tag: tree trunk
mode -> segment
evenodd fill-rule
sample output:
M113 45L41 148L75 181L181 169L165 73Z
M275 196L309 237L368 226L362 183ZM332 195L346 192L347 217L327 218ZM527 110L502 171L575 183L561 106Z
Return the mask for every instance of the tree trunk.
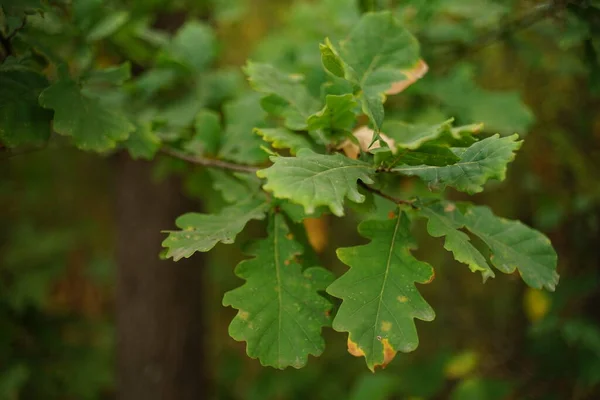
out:
M117 162L116 205L118 237L117 246L117 259L118 263L116 311L117 319L117 384L118 400L196 400L208 397L204 364L203 294L202 285L202 260L196 257L176 263L159 259L158 255L164 235L161 230L173 228L176 216L194 209L194 205L181 195L181 186L174 178L158 184L151 180L151 163L131 160L126 154L120 154Z

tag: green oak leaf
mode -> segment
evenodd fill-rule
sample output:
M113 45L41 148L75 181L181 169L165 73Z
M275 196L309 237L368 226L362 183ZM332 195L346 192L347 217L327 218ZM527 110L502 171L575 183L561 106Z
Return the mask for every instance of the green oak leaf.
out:
M343 76L348 80L359 87L362 93L360 98L363 111L370 119L377 131L381 131L384 115L383 104L385 100L385 93L392 88L393 84L407 79L407 72L419 64L420 56L420 51L418 42L393 16L391 12L365 13L344 41L336 48L329 42L321 46L322 61L325 68L335 76Z
M294 75L290 75L283 72L271 65L258 63L249 62L244 69L253 88L258 92L270 95L268 98L270 105L266 108L270 113L277 108L277 113L285 118L285 126L290 129L295 130L305 130L307 126L306 122L308 117L318 110L319 106L319 102L311 96L306 87L302 82L302 77Z
M308 149L302 149L297 153L297 157L270 157L274 164L269 168L257 171L257 175L262 178L267 178L267 183L262 187L267 191L273 192L274 197L288 199L303 206L307 214L312 214L317 206L328 206L335 215L340 216L344 215L343 202L345 196L357 203L363 202L366 198L357 190L357 179L368 184L373 182L372 178L375 172L375 168L364 162L348 158L340 154L330 155L317 154Z
M391 220L368 220L361 223L358 228L361 235L372 240L368 244L354 247L338 249L337 254L339 259L351 268L326 289L328 293L343 300L339 310L333 322L333 328L340 332L348 332L348 347L351 354L365 357L367 365L372 371L377 367L385 367L394 357L398 351L407 352L415 350L418 345L418 339L414 318L429 322L434 319L435 313L416 289L414 283L429 283L434 277L432 266L413 257L410 251L415 248L415 241L410 231L410 222L403 212L399 211Z
M126 62L121 65L113 66L103 69L95 70L88 73L82 78L86 85L121 85L128 80L131 79L131 66L130 62Z
M280 213L276 213L270 217L267 238L255 243L250 253L254 258L243 261L236 268L236 275L246 280L245 284L225 294L222 304L239 310L229 326L229 333L236 341L247 341L247 354L252 358L258 358L262 365L282 369L289 367L300 368L307 364L308 355L318 356L324 351L325 343L321 335L321 329L330 324L329 312L332 304L319 294L334 279L329 271L316 267L303 270L297 259L303 254L303 248L294 238Z
M154 156L160 147L161 143L160 139L152 129L151 124L145 122L136 124L135 129L129 136L127 140L122 143L124 145L133 159L142 159L151 160Z
M257 128L253 131L264 139L267 142L271 143L272 147L276 149L290 149L291 154L296 154L300 149L305 148L313 149L313 146L309 139L304 135L289 130L285 128Z
M38 103L39 94L48 86L48 81L43 75L23 68L18 68L7 70L0 70L0 127L0 142L9 148L24 145L44 145L51 133L51 125L52 113L40 107Z
M201 72L207 69L214 59L216 55L217 45L215 34L211 27L203 23L191 20L185 23L177 32L169 45L164 48L165 54L161 57L165 60L175 62L185 67L192 72Z
M524 282L533 288L540 289L545 288L553 292L559 280L559 276L556 271L557 263L557 255L548 238L540 232L533 229L517 221L513 221L495 216L489 208L484 206L469 206L464 213L464 225L469 231L483 240L490 249L491 253L490 260L495 267L505 273L513 273L517 268Z
M439 138L443 133L451 130L453 118L441 123L433 125L429 125L411 124L400 121L390 120L385 121L383 125L382 130L389 138L393 139L395 147L399 149L407 149L414 150L429 142Z
M444 248L453 253L455 259L460 262L467 264L472 272L481 271L484 283L490 277L494 277L495 275L484 256L473 246L468 235L459 230L464 227L465 221L463 216L454 203L448 202L439 202L431 205L419 205L419 209L418 213L428 219L427 229L429 234L434 237L440 237L445 236L445 241Z
M195 155L213 154L217 154L221 136L221 124L219 114L211 110L203 109L195 116L195 133L191 139L183 146L185 150Z
M177 218L176 224L180 231L164 231L170 235L163 241L162 246L168 248L166 258L172 257L176 261L182 258L188 258L196 252L206 252L210 250L219 242L227 244L233 243L237 234L241 232L249 221L255 219L262 220L269 206L264 198L254 198L224 209L218 214L187 213Z
M452 151L461 159L454 164L445 166L420 165L414 166L399 166L392 168L392 171L411 176L417 176L433 187L442 189L448 185L458 190L471 194L481 192L485 183L490 179L504 180L508 163L514 159L514 152L520 148L522 141L517 141L518 135L514 135L500 138L497 134L478 142L467 148L456 148Z
M84 93L76 82L63 75L59 80L43 91L39 98L39 103L45 108L54 109L54 129L57 133L67 136L71 136L76 146L83 150L88 150L101 152L114 148L117 142L126 140L135 127L121 111L102 102L99 98L92 96L88 93Z
M218 156L221 158L235 162L246 164L257 164L268 160L268 154L260 148L265 144L260 137L253 132L254 127L264 127L266 114L261 107L259 101L260 95L253 93L238 97L224 105L224 118L226 127L221 139L222 141Z
M260 192L261 181L256 176L245 173L233 173L215 169L207 169L213 183L212 184L213 189L221 193L224 200L229 203L243 202L246 199L257 196Z
M415 166L416 165L445 166L453 164L461 160L457 155L453 153L451 149L445 146L425 144L415 150L403 152L397 155L394 159L392 165L403 164Z
M356 117L355 110L358 105L352 93L342 95L326 95L326 104L324 108L308 118L307 123L308 130L312 131L316 131L329 142L333 139L340 139L350 135L352 129L356 123Z

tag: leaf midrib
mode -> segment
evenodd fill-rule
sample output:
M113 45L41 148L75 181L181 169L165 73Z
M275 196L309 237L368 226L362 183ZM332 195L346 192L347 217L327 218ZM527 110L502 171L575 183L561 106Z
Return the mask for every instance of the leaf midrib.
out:
M398 213L389 251L388 256L385 273L379 298L378 308L377 309L372 341L372 349L371 353L374 354L375 343L376 337L375 332L379 324L381 307L383 303L383 295L385 290L388 277L391 265L391 261L393 252L395 246L396 238L400 225L401 215L402 214Z

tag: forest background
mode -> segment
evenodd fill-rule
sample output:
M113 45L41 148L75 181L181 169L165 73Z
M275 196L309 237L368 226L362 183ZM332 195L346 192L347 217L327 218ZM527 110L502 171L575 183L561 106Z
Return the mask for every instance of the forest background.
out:
M547 234L558 252L561 281L554 294L527 288L515 275L502 275L481 285L481 278L452 260L441 247L441 240L420 235L418 257L436 266L436 283L421 289L436 310L437 318L431 323L418 323L420 346L416 352L399 355L388 368L373 375L359 358L348 355L345 341L329 329L324 329L328 351L302 369L273 370L246 356L244 344L232 340L226 332L235 310L221 306L223 293L240 284L232 269L244 256L240 247L220 244L213 251L176 263L158 258L165 229L172 229L175 218L186 211L217 211L225 203L219 192L209 190L213 177L208 171L162 154L147 162L147 149L120 150L101 155L74 149L66 138L55 135L48 141L33 147L6 146L0 155L0 399L111 399L119 392L124 399L297 399L316 398L385 399L591 399L600 397L600 250L600 4L594 1L460 0L357 1L353 0L280 1L270 0L134 0L120 1L78 0L80 13L72 12L70 1L45 1L43 5L65 10L65 20L30 12L23 27L2 14L3 44L35 30L72 45L70 64L92 63L103 68L129 63L132 76L129 89L141 96L151 96L153 79L169 79L146 74L157 58L177 46L205 46L197 81L203 104L222 113L225 104L243 120L256 111L243 104L250 90L241 69L248 58L271 63L291 73L301 73L316 86L324 75L317 46L327 37L345 36L365 9L390 9L421 42L421 50L430 70L424 78L391 101L391 113L410 122L438 121L447 116L464 123L483 122L486 133L519 134L526 140L504 182L487 184L485 193L474 196L475 202L490 205L498 215L517 219ZM324 264L338 275L346 269L329 249L357 244L356 219L327 216L307 223L312 241ZM197 98L180 98L181 86L167 87L158 101L166 121L184 121L197 113ZM202 38L182 37L195 23L214 31L214 41L202 42ZM239 244L262 235L264 226L255 220L238 239ZM5 63L10 48L2 48Z

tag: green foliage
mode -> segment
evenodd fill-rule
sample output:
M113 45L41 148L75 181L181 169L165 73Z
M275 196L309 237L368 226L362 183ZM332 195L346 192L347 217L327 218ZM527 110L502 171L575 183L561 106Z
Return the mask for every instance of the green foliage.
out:
M401 26L390 12L366 14L340 44L338 50L329 41L321 48L324 67L335 76L344 77L359 89L361 93L359 97L363 111L369 118L378 132L382 127L384 116L383 104L385 100L385 93L391 89L393 84L407 79L406 74L403 70L411 70L420 59L418 42L408 31Z
M495 135L480 141L465 149L461 148L453 149L453 153L460 159L455 163L443 166L430 165L400 166L393 167L392 171L411 176L418 176L433 188L443 188L447 186L452 186L458 190L473 194L483 191L483 185L490 179L505 180L507 164L514 159L514 153L520 146L522 142L516 140L518 135L501 138Z
M359 14L358 1L325 0L293 7L287 24L262 42L243 69L228 68L217 56L228 49L216 41L225 33L221 21L244 20L224 12L229 8L220 2L211 25L191 18L165 33L150 24L159 14L138 11L146 7L172 11L161 2L135 7L94 1L66 2L2 2L2 63L0 67L0 143L12 153L20 148L66 142L82 150L102 153L127 149L132 158L154 159L161 151L207 168L208 174L199 177L183 166L177 171L187 176L213 212L184 214L175 221L179 230L165 232L166 257L177 260L236 241L250 221L267 220L267 237L253 244L247 253L255 258L241 262L234 272L246 283L226 293L222 303L238 310L229 327L230 337L246 343L247 355L277 369L304 367L309 355L320 356L326 344L320 332L333 320L334 331L348 332L348 349L354 356L364 356L369 369L387 366L398 352L415 351L419 342L414 319L433 321L434 311L417 290L415 283L430 283L434 276L431 262L444 277L436 286L452 291L459 272L444 269L440 259L415 251L418 239L434 247L435 243L412 229L412 220L427 219L426 235L442 239L453 259L482 274L484 281L495 276L492 266L507 275L516 271L529 287L554 291L558 283L557 255L546 235L519 222L496 217L489 207L445 200L483 192L490 180L502 181L535 118L516 91L489 89L494 78L483 61L476 69L469 57L450 63L434 43L453 54L480 36L481 26L498 24L511 7L503 3L482 0L468 6L456 0L408 1L391 10ZM318 237L310 228L310 218L328 218L330 213L351 222L363 220L357 231L370 243L338 249L337 257L351 269L336 280L333 273L317 266ZM14 312L41 305L58 270L48 267L33 270L5 290L5 301ZM550 323L545 329L583 352L598 353L598 330L587 322L571 321ZM502 398L512 391L512 385L464 372L450 399ZM392 383L387 377L361 380L352 398L363 398L373 384L380 389L379 398L397 394L430 397L440 393L439 385ZM585 43L588 61L597 68L598 40L593 18L569 16L570 36L560 43ZM0 383L0 393L14 393L29 371L12 362ZM600 382L596 363L577 365L586 385ZM37 240L38 251L65 245L59 235L52 241ZM517 186L536 185L529 172L549 168L543 164L529 169ZM415 83L427 69L422 56L433 71L400 96L387 98ZM600 196L592 188L574 209ZM381 9L385 1L361 2L369 10ZM434 362L435 382L442 382L440 360ZM368 124L373 129L365 138L353 134ZM337 311L323 292L342 300ZM164 170L173 171L178 167L164 159ZM574 162L574 169L589 170L589 164ZM544 151L532 137L532 151ZM502 201L496 201L493 207L504 214ZM335 261L322 257L335 273ZM495 202L493 198L477 197L477 201ZM245 10L237 1L232 10ZM580 186L593 186L593 178Z
M362 203L366 197L358 192L357 183L358 178L365 183L373 183L371 177L376 170L367 163L350 159L339 154L330 156L315 153L307 149L298 152L297 157L272 157L273 165L267 169L258 172L259 177L267 179L267 184L262 188L273 193L278 198L290 199L299 204L303 205L307 214L312 214L317 206L328 206L335 215L340 216L344 215L343 202L345 196L357 203Z
M0 85L2 89L0 96L0 141L10 148L25 145L43 145L50 135L50 125L51 113L43 109L38 105L37 98L42 90L48 85L47 79L42 75L34 71L23 68L0 68Z
M253 219L263 219L268 206L263 198L256 198L225 209L216 215L193 213L184 214L176 220L176 224L180 231L171 231L164 241L163 246L168 248L166 256L171 257L176 261L182 258L187 258L197 251L204 252L211 250L218 242L229 244L233 243L237 234L242 231L247 222Z
M320 334L322 327L330 324L329 311L332 305L316 292L324 290L332 280L331 272L314 266L303 271L298 261L304 251L290 232L281 214L274 214L269 218L268 237L255 244L251 253L255 258L240 263L236 269L236 274L247 281L244 285L225 294L222 304L239 309L229 328L229 333L235 340L247 342L247 352L250 357L259 359L262 365L283 369L289 366L300 368L306 364L308 355L320 355L324 349L324 341Z
M327 290L330 294L343 300L342 304L333 322L333 328L338 331L349 332L348 340L349 350L353 355L365 357L368 367L372 370L379 366L384 367L393 359L397 351L408 352L413 351L419 345L414 318L430 322L435 316L433 309L429 306L416 289L414 283L430 283L434 277L433 269L429 264L419 261L411 255L410 250L416 247L410 231L410 222L403 212L399 211L392 219L383 221L369 220L359 225L359 233L372 241L367 245L338 249L337 253L340 260L351 267L347 273L335 281Z

